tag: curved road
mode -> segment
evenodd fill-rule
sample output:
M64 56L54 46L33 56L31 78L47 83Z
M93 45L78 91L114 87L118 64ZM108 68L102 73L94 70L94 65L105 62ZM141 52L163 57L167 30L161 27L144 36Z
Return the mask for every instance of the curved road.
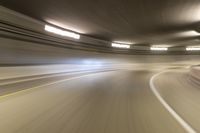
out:
M107 71L95 73L89 73L74 75L67 75L27 81L16 82L5 84L5 81L0 87L5 90L10 90L8 91L2 91L2 95L0 98L0 133L184 133L186 131L166 109L156 97L149 86L149 82L151 78L155 73L155 72L148 70L144 70L129 70ZM161 76L156 84L159 89L165 86L166 76ZM13 92L13 89L18 90L17 92ZM172 102L172 100L165 100L168 102ZM174 105L179 108L178 104Z

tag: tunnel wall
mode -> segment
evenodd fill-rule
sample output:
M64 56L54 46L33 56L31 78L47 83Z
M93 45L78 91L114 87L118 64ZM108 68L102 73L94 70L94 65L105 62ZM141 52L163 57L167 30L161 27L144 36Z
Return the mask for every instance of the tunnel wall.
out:
M44 29L45 22L42 22L26 16L1 6L0 7L0 66L12 66L21 65L19 66L27 65L68 64L91 65L102 65L132 63L132 64L139 63L159 63L188 64L186 63L193 64L200 60L199 55L160 55L160 53L156 53L153 55L136 55L130 55L123 51L110 49L110 45L109 42L86 36L82 35L82 40L78 41L67 39L60 36L55 35L45 32ZM119 54L118 52L123 53Z
M189 73L191 81L194 81L192 82L196 83L200 85L200 66L192 66L190 69L190 73Z
M110 65L106 66L105 64L104 66L98 65L85 65L67 64L62 64L58 65L44 65L20 66L1 67L0 68L0 81L6 79L16 78L23 77L34 76L38 75L55 74L61 74L65 73L65 74L85 72L101 71L106 70L113 70L114 68Z

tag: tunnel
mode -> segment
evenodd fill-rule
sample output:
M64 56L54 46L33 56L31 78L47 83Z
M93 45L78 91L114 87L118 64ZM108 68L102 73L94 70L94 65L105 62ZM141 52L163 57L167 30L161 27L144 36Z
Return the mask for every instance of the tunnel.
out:
M200 132L200 10L200 0L98 0L4 0L0 0L0 122L0 133L196 133Z

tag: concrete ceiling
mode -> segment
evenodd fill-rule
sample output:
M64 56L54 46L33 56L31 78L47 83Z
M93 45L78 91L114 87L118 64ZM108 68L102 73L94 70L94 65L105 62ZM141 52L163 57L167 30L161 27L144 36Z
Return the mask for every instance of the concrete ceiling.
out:
M200 41L199 39L200 37L198 33L194 31L199 24L200 16L200 0L81 0L12 0L1 0L1 4L4 6L22 13L37 19L81 33L94 37L105 40L110 41L115 41L130 42L139 45L150 45L154 44L163 45L177 46L192 45L198 45Z

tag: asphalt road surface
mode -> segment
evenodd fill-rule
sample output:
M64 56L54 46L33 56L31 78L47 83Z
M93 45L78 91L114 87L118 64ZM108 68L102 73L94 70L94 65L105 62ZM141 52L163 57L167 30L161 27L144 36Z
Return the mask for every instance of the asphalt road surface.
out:
M187 132L184 128L169 111L165 108L152 91L149 85L150 80L155 73L154 71L142 69L140 70L125 70L107 71L74 75L60 76L42 79L37 79L6 84L2 82L1 89L10 91L2 91L2 95L0 97L0 133L183 133ZM175 71L170 73L164 73L155 78L155 85L158 89L159 93L174 110L197 132L199 123L198 117L200 114L198 110L200 100L198 96L199 92L195 90L198 86L193 85L193 91L189 92L188 87L182 91L183 86L182 82L187 79L183 76L185 72L179 72L179 76ZM183 78L183 80L176 80L175 75ZM197 100L195 104L191 104L193 100ZM172 89L166 89L166 87L171 87ZM173 89L174 86L179 89ZM172 73L171 80L169 77ZM188 98L185 98L186 102L184 100L184 96ZM182 100L184 103L180 104Z

